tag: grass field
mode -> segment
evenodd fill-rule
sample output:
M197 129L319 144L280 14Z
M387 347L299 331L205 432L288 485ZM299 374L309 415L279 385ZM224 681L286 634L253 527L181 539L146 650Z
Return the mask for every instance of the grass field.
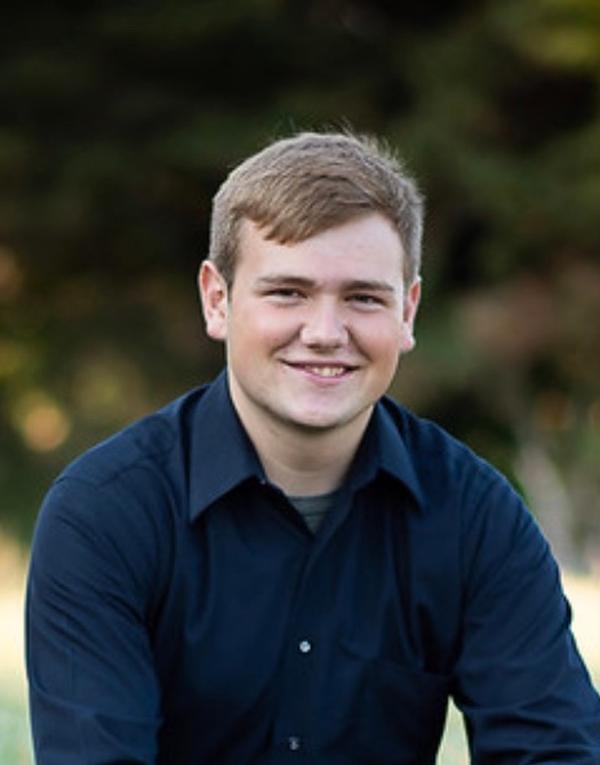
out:
M8 543L0 536L0 765L29 765L32 761L26 710L26 692L23 667L22 597L25 574L25 558L15 546Z
M23 647L22 606L25 565L25 560L15 547L8 544L0 538L0 765L33 765L26 708L26 689L23 667ZM600 641L598 637L600 630L600 576L590 577L578 577L570 575L565 577L564 585L573 607L574 617L573 626L579 646L595 679L596 685L600 688ZM468 761L461 721L455 709L451 708L446 732L438 761L438 765L467 765Z

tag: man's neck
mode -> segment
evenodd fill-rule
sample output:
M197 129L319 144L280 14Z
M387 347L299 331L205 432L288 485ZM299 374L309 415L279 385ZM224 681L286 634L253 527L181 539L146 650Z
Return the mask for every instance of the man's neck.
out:
M256 450L270 481L281 488L286 494L294 496L312 496L332 492L340 486L344 479L361 440L370 417L370 412L346 425L329 430L303 429L272 420L261 420L257 422L249 413L237 411Z
M334 452L327 448L327 444L317 443L322 440L322 436L317 439L302 439L303 443L294 444L292 438L286 445L281 438L276 438L276 443L268 444L254 442L265 471L270 481L278 486L287 494L293 496L314 496L332 492L340 486L344 479L355 452L355 447L349 454L346 450L340 455L339 448Z

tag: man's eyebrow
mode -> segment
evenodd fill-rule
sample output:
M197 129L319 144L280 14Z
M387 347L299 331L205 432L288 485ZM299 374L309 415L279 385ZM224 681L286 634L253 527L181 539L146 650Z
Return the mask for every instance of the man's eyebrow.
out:
M396 287L388 282L377 280L352 280L343 284L344 288L348 290L380 291L387 292L394 292Z
M259 278L255 284L259 287L282 286L295 286L307 288L311 288L316 286L317 282L311 279L291 274L276 274L274 275L267 275ZM396 287L388 282L379 280L350 280L339 284L344 291L355 291L394 292Z
M304 287L306 288L315 286L316 282L313 280L308 278L290 274L275 274L263 276L257 279L256 284L258 287L279 286L284 285Z

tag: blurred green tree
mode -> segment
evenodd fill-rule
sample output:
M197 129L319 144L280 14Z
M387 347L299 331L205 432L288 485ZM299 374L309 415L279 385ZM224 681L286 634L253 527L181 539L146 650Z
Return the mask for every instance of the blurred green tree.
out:
M386 137L420 178L430 201L425 260L425 300L419 324L419 350L404 362L393 392L408 404L436 418L495 462L518 482L564 556L575 557L587 541L600 539L598 456L600 452L600 279L598 213L600 206L600 13L596 0L459 0L405 4L379 0L244 0L134 4L107 0L92 4L39 2L34 8L11 2L4 11L0 92L0 523L27 538L45 486L68 459L112 430L214 374L221 362L220 350L205 341L197 313L193 277L206 248L210 198L229 167L270 138L296 129L346 125Z

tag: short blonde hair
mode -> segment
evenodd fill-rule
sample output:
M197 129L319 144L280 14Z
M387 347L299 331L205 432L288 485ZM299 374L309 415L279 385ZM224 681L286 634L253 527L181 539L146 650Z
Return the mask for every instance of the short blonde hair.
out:
M329 132L304 132L276 141L245 160L230 173L214 197L211 224L209 255L230 287L233 282L238 251L240 223L247 218L265 230L267 238L282 243L297 243L332 227L371 212L379 212L390 221L399 235L404 251L404 279L408 285L418 276L420 267L424 201L413 179L405 174L400 160L386 147L371 137Z

